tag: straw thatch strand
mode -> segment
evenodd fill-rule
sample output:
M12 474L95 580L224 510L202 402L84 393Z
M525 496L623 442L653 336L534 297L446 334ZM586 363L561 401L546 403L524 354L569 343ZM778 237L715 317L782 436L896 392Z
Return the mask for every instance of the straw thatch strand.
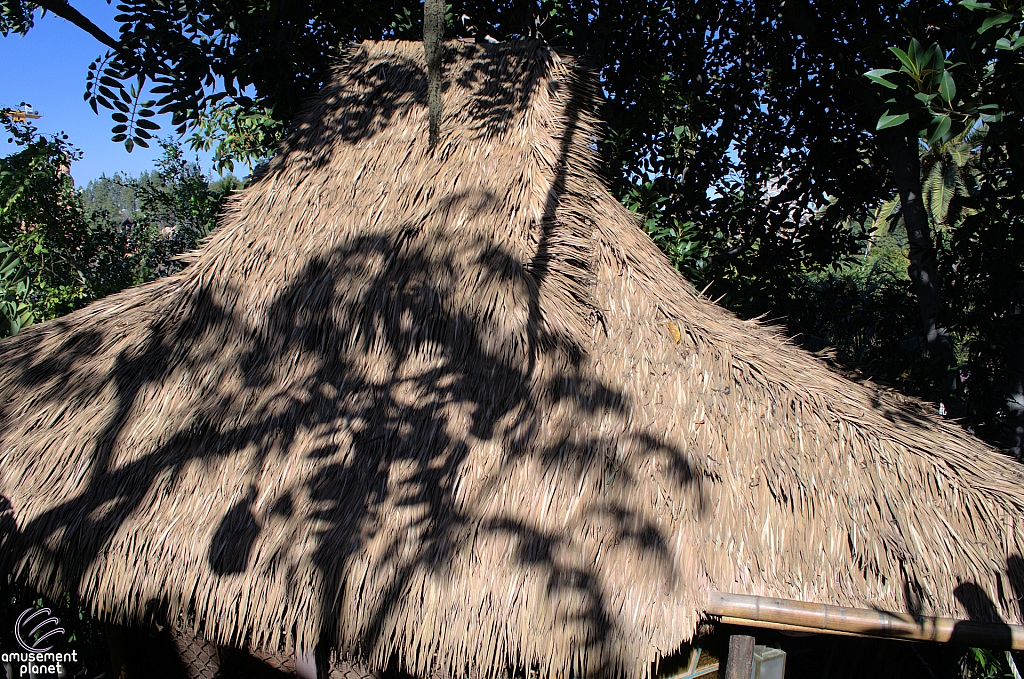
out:
M594 80L569 60L535 41L493 46L450 44L442 95L447 119L435 150L428 152L427 84L421 43L364 44L346 51L333 82L312 103L261 180L233 200L221 227L182 273L120 293L0 342L0 493L8 499L0 563L45 592L71 590L114 622L138 623L154 606L214 643L287 655L328 646L376 671L392 661L415 675L495 677L510 668L532 668L542 677L649 676L653 663L693 637L709 590L945 616L1021 622L1024 489L1022 466L948 424L893 404L873 389L844 379L767 328L739 320L695 293L597 178Z

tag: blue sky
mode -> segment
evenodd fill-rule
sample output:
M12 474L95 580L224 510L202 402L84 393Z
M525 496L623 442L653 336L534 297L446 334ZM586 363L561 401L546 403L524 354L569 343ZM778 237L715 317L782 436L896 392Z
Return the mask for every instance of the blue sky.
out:
M134 175L151 168L161 152L155 143L151 149L136 148L130 155L121 144L110 142L112 122L107 111L102 108L97 116L83 99L87 68L93 59L105 52L106 48L85 32L62 19L49 14L42 18L37 13L35 26L24 37L15 35L0 38L0 106L14 107L24 100L44 115L34 123L45 134L67 133L70 142L84 152L83 160L73 164L71 173L79 187L104 173L124 172ZM73 5L111 35L117 36L116 8L101 0L80 0ZM173 134L169 114L155 118L162 128L157 134L161 136ZM6 156L16 149L4 136L0 141L0 156ZM211 166L209 152L199 159L204 170L208 172Z

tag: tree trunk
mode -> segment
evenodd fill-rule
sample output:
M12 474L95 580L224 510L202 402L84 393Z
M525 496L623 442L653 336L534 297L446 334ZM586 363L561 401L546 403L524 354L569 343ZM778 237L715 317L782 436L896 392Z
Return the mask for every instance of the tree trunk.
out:
M955 355L951 339L941 323L943 308L941 285L928 218L922 198L920 155L916 133L905 124L876 132L880 147L889 160L900 197L908 237L910 265L908 269L918 301L922 330L929 356L934 367L940 392L947 400L956 387ZM831 58L846 75L850 86L864 105L865 122L877 120L883 109L878 96L878 88L868 85L855 61L846 55L846 47L819 30L820 19L806 0L785 3L785 15L794 27L821 56Z
M432 151L437 145L439 138L439 126L442 113L441 90L442 43L445 25L445 3L441 0L424 0L424 46L428 77L429 142L429 147Z
M1013 319L1013 344L1008 361L1007 424L1009 451L1019 459L1024 458L1024 281L1018 281L1018 299Z
M956 364L952 341L941 322L943 307L941 284L938 272L935 251L926 210L923 205L920 172L920 157L915 134L909 134L905 126L883 130L878 133L881 145L890 162L901 201L901 207L908 238L910 263L908 270L918 301L922 331L931 360L939 375L946 377ZM945 395L955 386L950 378L939 385Z

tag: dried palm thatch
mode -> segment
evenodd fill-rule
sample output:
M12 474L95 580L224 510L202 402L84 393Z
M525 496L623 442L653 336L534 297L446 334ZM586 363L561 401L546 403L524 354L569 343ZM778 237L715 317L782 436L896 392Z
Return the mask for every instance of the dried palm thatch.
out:
M428 155L425 72L418 43L364 44L349 51L263 178L235 200L219 231L181 274L117 294L59 320L29 329L0 345L0 491L11 503L2 562L45 591L69 589L118 620L138 620L155 604L216 642L286 652L326 643L377 668L394 659L413 674L501 673L510 667L532 667L545 677L614 674L642 677L694 634L709 589L837 604L1020 621L1024 486L1021 466L949 425L890 405L761 326L739 320L702 298L674 271L595 175L594 85L568 58L532 42L497 46L447 45L443 124L437 149Z

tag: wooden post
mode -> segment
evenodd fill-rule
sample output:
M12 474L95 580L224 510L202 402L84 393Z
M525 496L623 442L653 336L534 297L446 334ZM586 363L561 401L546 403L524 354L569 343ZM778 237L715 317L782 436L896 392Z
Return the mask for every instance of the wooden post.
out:
M126 650L127 643L126 638L126 628L122 626L106 622L105 621L104 625L110 656L113 675L113 679L129 679L130 675L127 665Z
M729 649L727 658L725 679L750 679L753 661L755 640L753 636L743 635L731 635L729 641Z

